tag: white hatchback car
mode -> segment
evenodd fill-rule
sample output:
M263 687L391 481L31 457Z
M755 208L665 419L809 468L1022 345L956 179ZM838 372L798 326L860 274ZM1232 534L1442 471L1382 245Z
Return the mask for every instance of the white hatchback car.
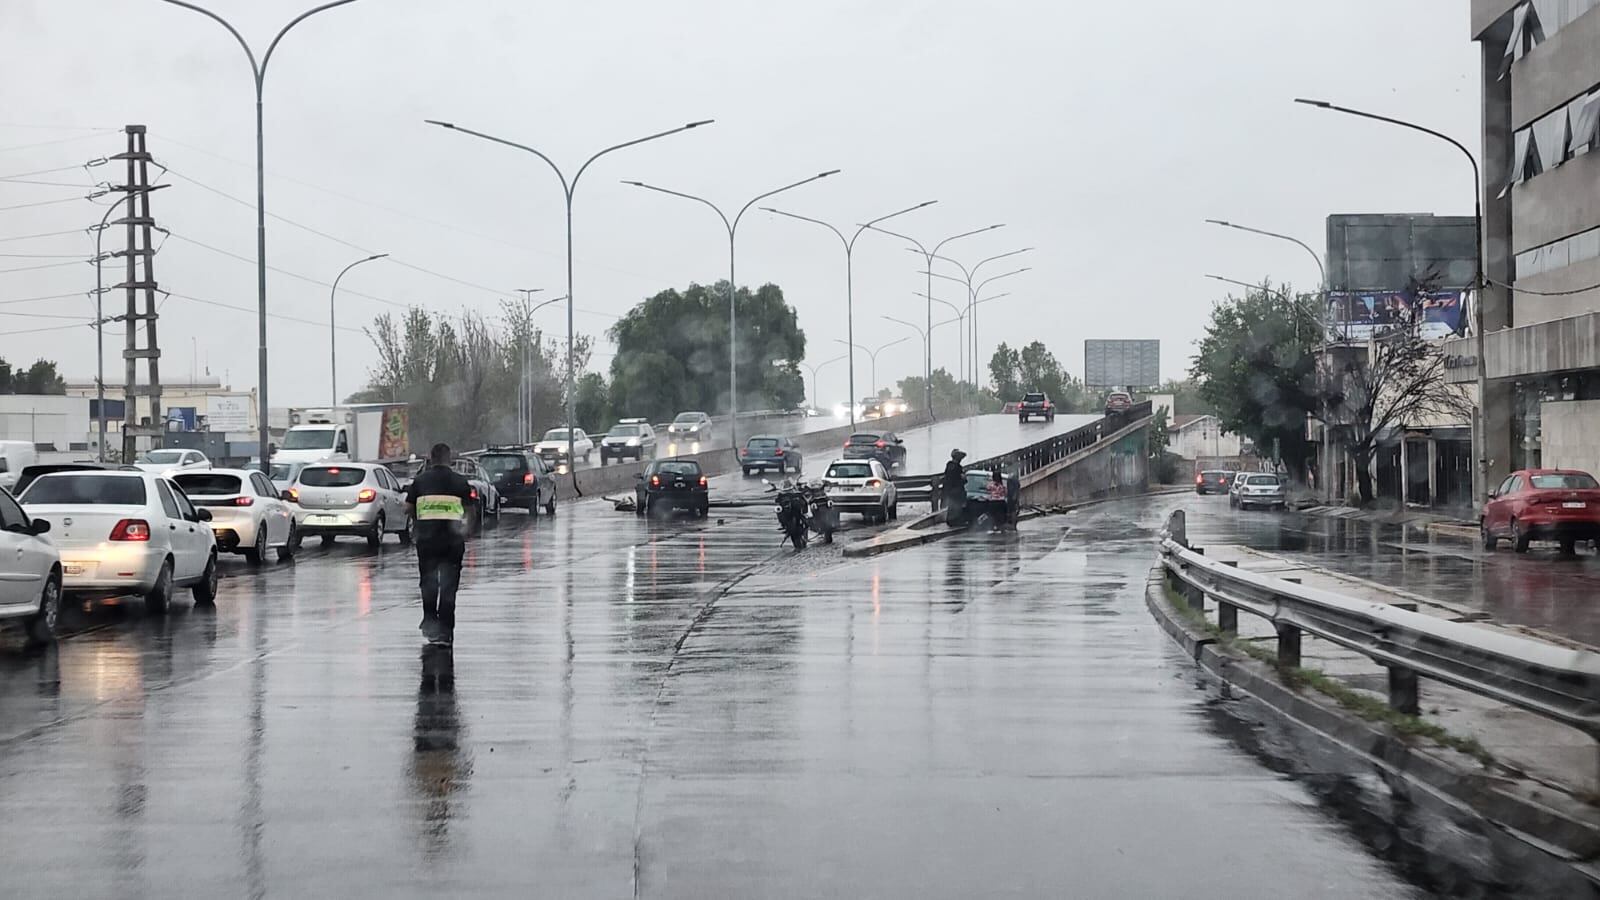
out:
M881 522L898 518L898 502L896 485L882 463L876 459L839 459L830 464L823 478L827 493L835 508L843 512L859 512L868 521Z
M218 589L216 550L208 509L196 509L181 489L166 477L144 472L122 470L57 472L39 476L18 499L31 516L48 521L53 541L60 551L65 595L92 599L134 594L143 595L148 613L164 613L176 589L189 586L197 604L212 604Z
M0 489L0 620L22 619L29 644L44 644L54 639L61 604L62 588L62 572L58 550L46 535L51 523L42 519L31 519L9 493Z
M402 543L410 543L411 525L400 483L385 466L371 463L326 462L309 465L302 469L288 492L296 508L296 542L303 538L320 537L324 546L331 545L339 535L362 536L373 549L379 547L386 534L397 533Z
M242 554L249 563L258 565L266 559L269 551L275 550L278 561L285 561L294 555L295 520L291 506L279 498L279 491L261 471L238 469L212 469L176 473L171 477L198 507L208 508L212 517L211 526L219 552Z
M211 461L200 451L191 449L156 449L143 454L134 461L133 467L143 471L159 474L172 474L178 471L196 469L208 469L212 467Z

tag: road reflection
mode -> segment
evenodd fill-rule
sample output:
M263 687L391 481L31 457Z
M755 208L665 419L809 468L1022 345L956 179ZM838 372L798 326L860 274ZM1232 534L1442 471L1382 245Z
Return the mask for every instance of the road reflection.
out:
M414 806L423 852L429 859L451 854L450 825L462 816L461 802L469 784L472 768L471 754L463 750L461 716L456 697L453 653L450 649L430 645L423 648L420 655L421 676L417 696L413 732L414 751L408 762L408 782L414 795Z

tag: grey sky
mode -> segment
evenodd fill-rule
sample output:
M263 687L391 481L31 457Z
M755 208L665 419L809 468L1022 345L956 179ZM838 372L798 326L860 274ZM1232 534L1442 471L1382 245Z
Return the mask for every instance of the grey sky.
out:
M1321 4L1147 0L1134 3L537 3L485 0L364 0L308 19L285 39L267 77L268 210L347 241L491 290L465 286L382 261L355 270L342 286L402 303L491 310L516 287L563 288L561 199L554 177L533 157L423 125L424 117L442 118L536 146L568 168L605 145L706 117L717 124L604 158L580 183L576 217L578 329L598 336L614 316L660 288L725 277L726 245L719 221L703 207L618 184L636 178L737 206L755 194L833 167L843 174L785 195L777 206L846 226L930 198L939 204L897 220L896 228L929 240L999 221L1007 228L949 246L964 261L1031 244L1033 271L1005 282L1013 297L981 307L982 360L999 340L1043 340L1079 375L1084 337L1160 337L1165 375L1180 375L1217 288L1202 273L1315 283L1312 263L1295 247L1200 224L1208 216L1289 232L1320 248L1327 212L1471 211L1470 176L1454 150L1399 130L1292 105L1293 96L1322 97L1428 123L1476 147L1478 64L1463 3L1362 0ZM147 124L152 152L179 174L247 201L253 194L252 95L244 56L217 24L157 0L0 0L0 177L61 166L120 151L123 136L68 128ZM799 312L813 363L838 355L845 332L843 258L836 238L819 228L752 211L740 233L740 283L778 282ZM159 221L175 233L156 261L163 288L254 309L254 266L189 243L194 240L254 259L254 212L176 177L154 206ZM161 311L168 377L188 374L193 337L203 365L241 389L255 386L255 316L172 298ZM856 339L875 346L907 333L879 315L923 319L919 260L892 238L865 236L856 249ZM326 395L328 328L272 321L272 404L320 403ZM54 357L70 376L94 371L89 329L13 333L65 321L0 315L0 354L15 363ZM361 252L269 219L269 262L325 282ZM102 209L78 202L0 211L0 238L88 226ZM0 301L91 289L94 274L82 264L0 275ZM211 0L258 47L309 2ZM327 288L274 274L268 288L273 312L326 322ZM340 332L340 391L363 384L372 349L362 334ZM90 254L88 237L0 242L0 254ZM0 208L73 195L72 188L0 182ZM881 382L921 370L915 338L881 355ZM5 304L0 311L87 316L87 299ZM341 292L341 323L359 327L388 306ZM956 369L957 337L953 325L936 332L934 364ZM822 400L846 398L843 363L822 371ZM0 270L57 261L0 256ZM550 330L565 331L556 306L539 313ZM866 394L866 357L857 362L858 393ZM37 179L86 180L71 170ZM594 367L610 363L603 340ZM957 301L957 284L935 290Z

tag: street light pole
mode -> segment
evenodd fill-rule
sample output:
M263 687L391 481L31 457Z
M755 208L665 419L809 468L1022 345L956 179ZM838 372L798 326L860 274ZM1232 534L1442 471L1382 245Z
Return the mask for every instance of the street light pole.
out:
M626 184L698 202L711 208L722 220L728 234L729 264L728 297L729 319L729 351L730 373L729 421L731 444L735 449L740 446L737 437L737 417L738 413L737 386L736 273L736 233L743 216L751 206L763 199L839 173L838 169L826 171L758 195L743 205L731 220L718 206L705 198L637 181L622 181Z
M344 267L336 277L330 289L330 381L331 407L336 407L339 402L337 389L336 344L335 303L337 288L344 275L353 268L364 263L387 257L388 253L379 253L357 260Z
M1004 223L998 223L947 237L936 243L931 251L920 242L909 236L889 231L869 224L873 230L908 241L924 256L926 269L928 273L926 294L932 296L932 262L944 245L958 239L1004 227ZM932 321L932 300L927 303L926 318L927 322L925 358L925 404L930 417L935 416L932 408L931 363L931 335L934 325Z
M847 343L853 344L853 245L862 233L876 224L931 205L938 201L931 200L870 220L858 228L848 240L842 231L828 222L768 207L762 207L763 211L823 226L833 232L841 241L845 251L847 283ZM853 428L856 421L855 408L856 404L853 354L849 354L849 392L848 405L851 423Z
M167 3L202 14L224 27L240 45L249 61L254 78L255 108L257 246L258 328L258 379L259 455L264 467L270 463L267 326L267 265L265 220L263 94L265 75L272 56L280 42L291 29L314 14L350 3L355 0L331 0L300 14L280 29L270 42L264 55L258 63L251 47L233 25L214 12L186 0L161 0Z
M574 460L575 394L575 338L573 276L573 203L576 186L587 168L601 157L612 152L709 124L715 120L698 120L681 126L610 146L595 153L584 162L569 181L559 167L545 154L535 148L443 121L428 119L426 123L527 152L544 161L555 174L560 182L564 196L566 229L567 368L566 375L566 411L568 442L568 460Z
M873 349L841 339L833 339L837 342L868 353L871 360L872 370L872 379L870 388L877 397L876 362L877 355L883 350L908 340L908 337L902 337L881 345L877 348ZM854 402L852 399L852 409Z
M1476 455L1478 482L1475 497L1480 506L1487 502L1488 480L1488 466L1484 414L1487 403L1487 388L1483 305L1485 284L1481 174L1477 160L1470 150L1458 141L1438 131L1407 121L1336 105L1327 101L1297 98L1294 102L1318 108L1395 125L1428 135L1452 145L1467 159L1472 169L1474 213L1475 271L1473 280L1476 365L1476 385L1478 397L1478 408L1473 424L1473 438Z
M817 373L825 366L832 363L847 359L850 354L843 354L812 366L802 360L799 365L805 366L812 376L812 403L815 408L821 408L820 399L817 387Z
M954 265L962 271L968 294L968 313L970 314L969 343L972 373L975 388L981 387L981 372L978 359L979 353L976 331L977 317L971 312L981 285L974 289L973 280L984 265L1002 259L1033 251L1034 247L1025 247L983 258L969 269L953 258L938 255L936 258ZM935 275L956 281L952 276Z

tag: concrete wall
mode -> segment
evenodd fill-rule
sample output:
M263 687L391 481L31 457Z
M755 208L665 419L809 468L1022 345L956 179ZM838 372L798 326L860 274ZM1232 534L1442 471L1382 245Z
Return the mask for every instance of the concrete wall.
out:
M1149 474L1148 430L1151 420L1145 419L1114 432L1094 445L1053 464L1030 473L1023 477L1021 503L1043 506L1070 503L1110 496L1141 494L1148 490Z
M1205 457L1238 457L1242 451L1241 439L1239 435L1222 430L1218 418L1207 416L1186 423L1184 427L1170 432L1169 450L1186 459L1193 460Z
M1551 468L1576 468L1592 473L1600 472L1600 400L1545 402L1541 404L1542 465Z
M1600 55L1593 52L1600 43L1600 15L1591 9L1553 34L1514 63L1508 77L1512 83L1512 107L1514 124L1518 129L1600 83Z
M18 395L0 395L0 439L29 441L39 444L53 444L59 451L67 451L72 443L86 443L90 438L91 421L88 398L58 395Z

